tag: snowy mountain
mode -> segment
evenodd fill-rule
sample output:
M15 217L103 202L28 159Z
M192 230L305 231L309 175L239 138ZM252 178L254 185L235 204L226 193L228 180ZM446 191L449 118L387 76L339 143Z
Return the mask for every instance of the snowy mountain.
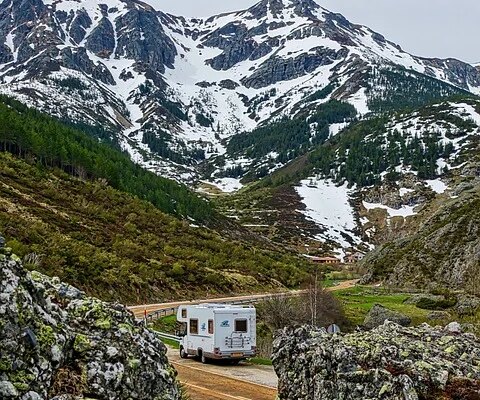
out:
M417 230L439 205L456 198L457 194L479 180L480 168L478 157L480 146L480 100L469 96L463 99L444 101L403 112L392 112L353 122L348 126L332 131L326 142L315 145L313 150L295 159L244 191L223 200L223 210L238 221L268 235L275 241L294 244L314 255L327 253L341 255L348 249L364 251Z
M164 13L143 2L132 0L4 0L0 7L0 92L18 98L23 102L65 120L102 127L131 155L132 159L149 169L180 180L189 181L203 175L209 178L216 174L223 183L232 183L232 177L225 176L225 169L262 162L245 156L242 151L228 152L228 143L241 132L249 132L286 117L315 114L320 106L334 99L349 103L354 106L359 116L393 109L401 96L407 105L419 106L432 100L466 92L480 94L480 72L475 67L457 60L428 59L412 56L379 34L363 26L350 23L343 16L330 12L311 0L263 0L247 10L215 16L207 19L189 19ZM269 158L277 168L287 162L273 150L259 159ZM340 117L331 130L338 130L344 122ZM316 121L310 125L312 139L316 134Z

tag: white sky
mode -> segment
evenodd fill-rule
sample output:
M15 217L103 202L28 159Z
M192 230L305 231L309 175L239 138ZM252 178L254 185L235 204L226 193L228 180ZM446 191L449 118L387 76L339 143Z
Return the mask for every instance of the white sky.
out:
M365 25L382 34L388 39L402 46L406 51L420 56L445 58L450 57L458 58L467 62L480 63L480 0L314 0L324 7L332 11L341 13L351 21ZM223 12L245 9L257 2L256 0L145 0L150 4L163 11L178 15L202 17L209 16Z

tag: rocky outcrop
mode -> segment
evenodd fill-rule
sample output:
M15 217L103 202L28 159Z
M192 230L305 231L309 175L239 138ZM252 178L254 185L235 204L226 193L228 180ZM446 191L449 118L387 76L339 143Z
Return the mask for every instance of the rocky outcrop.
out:
M457 301L454 308L455 312L460 315L474 315L480 308L480 297L475 296L471 295L461 294L457 296ZM477 279L480 279L480 277L477 276Z
M362 262L369 271L363 283L382 281L397 287L409 287L426 288L439 286L476 292L480 262L480 242L478 238L480 234L480 184L478 179L473 179L459 193L455 191L457 197L446 201L427 218L423 221L415 233L394 241L388 242L369 254Z
M86 43L86 48L100 57L104 58L108 58L113 52L115 48L115 32L112 24L107 17L103 17L96 27L88 37Z
M425 65L435 68L442 68L446 73L447 79L454 84L467 90L471 87L475 87L480 85L480 77L479 70L473 66L455 59L448 59L444 60L440 59L425 59ZM427 67L426 73L435 76L434 72Z
M273 57L268 60L257 70L251 75L241 81L247 87L260 88L268 86L277 82L294 79L305 75L314 71L321 66L334 64L335 60L345 57L349 52L345 50L334 51L336 50L321 47L316 49L314 53L302 54L297 57L285 59L280 57Z
M172 68L177 54L176 48L171 38L167 36L155 12L150 9L133 8L124 15L116 19L116 28L118 39L117 47L115 53L115 58L126 57L124 58L135 60L138 69L144 71L150 70L154 73L164 73L166 68Z
M417 400L452 399L474 400L480 397L480 343L474 335L457 333L440 327L433 328L425 324L415 328L405 328L391 322L387 323L371 331L339 335L329 335L325 331L307 327L296 328L288 328L277 334L274 342L273 363L279 378L279 400L350 399Z
M181 395L176 379L176 372L166 359L166 349L155 333L138 324L126 308L118 304L108 304L87 296L82 292L73 287L35 272L27 272L16 257L7 249L0 252L0 398L29 400L94 398L99 399L180 399Z
M394 322L402 326L409 326L412 320L407 316L403 314L389 309L379 304L375 304L371 309L365 318L363 325L366 329L372 329L382 325L387 321Z

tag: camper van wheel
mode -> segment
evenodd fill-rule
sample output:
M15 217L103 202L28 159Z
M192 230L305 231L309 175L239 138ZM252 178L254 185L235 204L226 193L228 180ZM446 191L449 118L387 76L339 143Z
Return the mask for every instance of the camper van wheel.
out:
M183 360L184 359L188 358L188 354L182 346L180 349L180 356Z
M203 364L207 364L208 362L208 360L203 353L202 351L201 356L201 361Z

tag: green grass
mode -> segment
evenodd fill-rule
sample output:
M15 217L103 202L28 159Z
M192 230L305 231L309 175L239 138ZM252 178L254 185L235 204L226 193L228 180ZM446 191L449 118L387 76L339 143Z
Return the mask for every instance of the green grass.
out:
M429 311L420 309L412 304L406 304L403 302L411 296L409 294L399 293L390 293L384 289L380 288L376 288L358 286L343 290L334 293L337 298L343 303L346 316L353 324L357 325L362 324L365 317L371 308L376 304L380 304L388 308L402 313L409 316L412 320L412 325L417 325L426 321Z
M272 360L267 358L254 357L247 360L248 363L251 364L256 365L260 365L271 366L272 364Z
M177 322L176 317L176 315L170 315L158 319L151 324L150 323L150 328L160 332L171 334L175 334Z
M171 315L160 318L149 325L149 328L159 332L175 335L177 323L176 319L176 315ZM161 338L161 341L167 346L175 349L179 349L180 345L177 341L170 339L165 338Z
M165 345L174 349L179 349L180 347L180 343L174 340L163 338L161 338L161 340Z

